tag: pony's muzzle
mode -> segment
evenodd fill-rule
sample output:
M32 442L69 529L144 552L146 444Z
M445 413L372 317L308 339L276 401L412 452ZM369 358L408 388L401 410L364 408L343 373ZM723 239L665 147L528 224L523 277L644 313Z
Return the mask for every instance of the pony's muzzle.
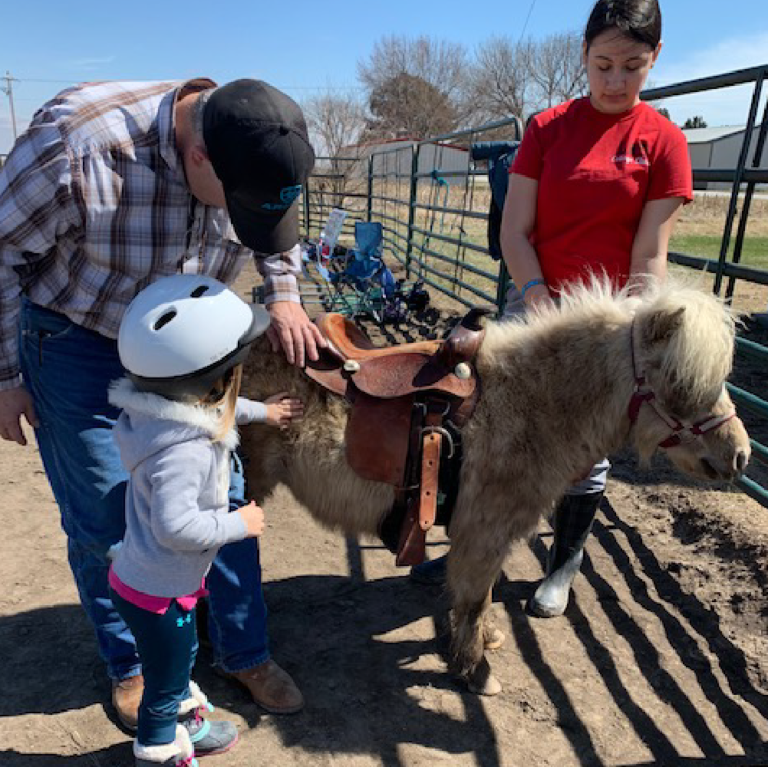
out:
M740 477L744 472L748 463L749 459L749 453L745 450L738 450L734 459L734 463L736 475L736 477Z
M749 451L742 449L737 449L734 454L730 464L716 462L709 458L701 458L700 462L706 476L713 481L724 480L729 481L733 481L741 477L745 470L749 460Z

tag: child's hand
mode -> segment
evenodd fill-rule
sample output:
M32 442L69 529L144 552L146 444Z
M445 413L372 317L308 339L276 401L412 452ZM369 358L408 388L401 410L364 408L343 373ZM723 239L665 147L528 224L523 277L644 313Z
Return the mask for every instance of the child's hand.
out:
M238 509L236 513L240 514L244 521L247 533L247 537L259 537L264 532L264 512L262 508L256 505L255 501L252 501L245 506Z
M292 421L299 419L303 416L304 409L301 400L289 397L287 392L281 392L266 399L264 403L266 407L267 414L266 419L266 424L285 430Z

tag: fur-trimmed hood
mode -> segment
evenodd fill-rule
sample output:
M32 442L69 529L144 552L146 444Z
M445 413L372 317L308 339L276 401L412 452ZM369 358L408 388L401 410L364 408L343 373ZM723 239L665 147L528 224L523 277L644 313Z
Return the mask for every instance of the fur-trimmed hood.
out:
M146 458L171 445L204 437L212 438L218 430L219 423L214 410L196 405L173 401L159 395L139 391L130 379L124 378L112 383L109 390L109 402L123 411L114 429L115 438L120 449L123 462L127 469L131 470ZM238 444L238 431L233 427L221 442L227 448L232 451Z

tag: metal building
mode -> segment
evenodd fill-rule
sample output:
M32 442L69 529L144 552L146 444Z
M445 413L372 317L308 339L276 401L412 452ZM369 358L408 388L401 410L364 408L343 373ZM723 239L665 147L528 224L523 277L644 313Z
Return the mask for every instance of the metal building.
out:
M745 134L745 126L721 126L715 127L682 129L688 143L693 169L736 169ZM702 182L696 184L696 189L721 189L728 190L732 187L729 183L715 182ZM747 167L751 167L760 126L754 128L747 158ZM759 168L768 169L768 143L763 148Z

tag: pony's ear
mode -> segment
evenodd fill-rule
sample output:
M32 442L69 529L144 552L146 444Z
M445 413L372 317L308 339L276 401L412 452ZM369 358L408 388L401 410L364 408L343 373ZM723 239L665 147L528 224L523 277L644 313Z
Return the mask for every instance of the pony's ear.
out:
M645 342L649 345L666 342L672 337L682 325L685 308L682 306L672 312L662 310L656 311L648 315L644 324L643 333Z

